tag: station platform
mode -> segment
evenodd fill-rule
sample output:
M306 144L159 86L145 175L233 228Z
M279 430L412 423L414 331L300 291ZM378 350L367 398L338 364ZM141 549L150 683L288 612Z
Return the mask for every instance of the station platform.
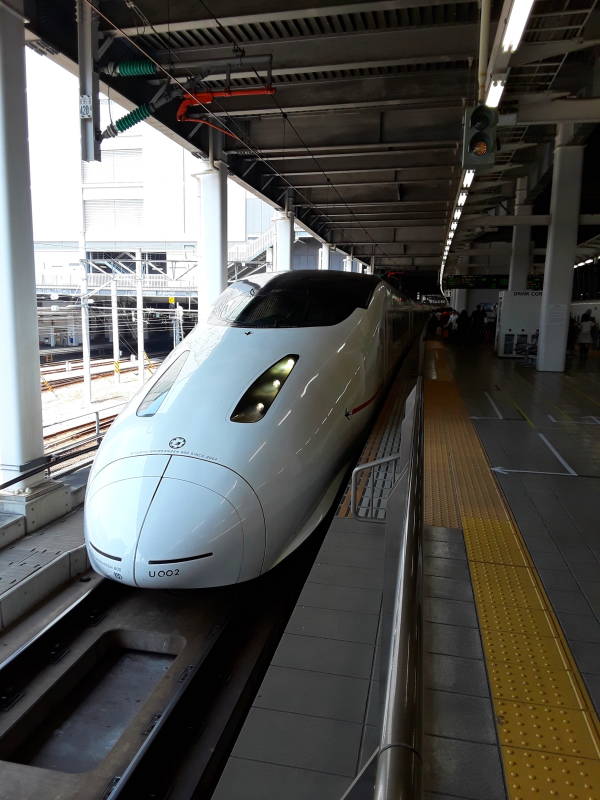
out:
M459 537L424 544L426 583L437 596L450 602L451 616L443 620L445 640L457 648L447 666L455 681L452 691L461 691L470 701L455 702L454 729L460 731L461 745L449 755L442 730L435 730L438 706L450 703L450 697L435 697L425 728L440 738L428 765L429 787L436 793L472 798L600 798L600 602L600 427L596 416L600 408L599 374L592 371L571 374L539 373L519 363L495 358L486 349L450 348L440 342L428 342L425 360L425 446L424 523L461 532L465 551ZM486 785L485 757L493 762L499 748L505 784ZM472 735L470 719L488 717L487 738ZM479 678L469 679L467 654ZM447 774L450 759L457 774Z

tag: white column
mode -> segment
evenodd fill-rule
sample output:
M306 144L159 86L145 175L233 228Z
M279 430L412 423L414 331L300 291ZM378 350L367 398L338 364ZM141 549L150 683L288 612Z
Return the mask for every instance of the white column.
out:
M292 212L282 210L275 212L273 219L275 230L274 257L274 271L287 271L291 269L292 265L292 248L294 233L294 216Z
M195 176L199 182L200 212L200 228L198 246L198 297L199 321L205 320L219 294L227 287L227 168L223 161L215 161L212 166L208 162L203 172Z
M35 271L34 265L26 104L24 34L23 22L0 6L0 281L3 304L0 320L0 371L3 383L0 398L0 481L8 480L18 474L20 467L40 458L43 454L38 329L37 321Z
M114 273L111 282L111 308L112 330L113 355L114 369L114 378L115 382L120 382L120 356L119 333L118 307L117 302L117 292L116 277Z
M353 260L351 256L345 256L343 259L343 271L347 272L351 272L352 270L352 262Z
M509 274L508 291L525 291L527 287L527 278L530 266L530 259L531 225L515 225L513 228L512 249ZM531 205L525 205L527 190L527 177L519 177L517 181L515 203L515 215L525 215L531 213Z
M321 270L329 270L331 248L328 243L323 243L319 251L319 263L318 268Z
M467 309L467 289L454 289L451 293L451 304L454 309L459 313L462 311Z
M375 267L375 256L372 255L370 258L370 264L368 270L368 274L374 275Z
M138 382L144 383L145 368L144 357L144 330L143 307L143 267L141 259L136 259L136 315L137 337Z
M537 366L538 371L553 371L560 372L564 369L573 278L573 269L576 253L581 187L581 178L584 146L566 144L572 132L572 126L563 124L558 126L554 159L550 212L551 218L548 234L538 345Z

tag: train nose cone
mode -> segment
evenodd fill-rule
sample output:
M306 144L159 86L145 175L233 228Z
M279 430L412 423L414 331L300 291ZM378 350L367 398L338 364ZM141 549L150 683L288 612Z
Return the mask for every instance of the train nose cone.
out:
M151 454L147 456L123 458L109 464L92 477L86 497L84 524L87 547L92 567L102 575L133 585L152 588L198 588L225 585L253 578L260 574L264 560L266 529L261 505L255 492L241 476L229 468L193 457Z
M95 571L105 576L134 585L134 564L136 544L144 519L160 478L154 477L135 477L108 484L100 488L85 500L85 536L90 563Z
M158 588L184 586L217 586L235 583L239 578L243 553L243 525L235 507L224 497L208 488L176 479L163 478L153 499L143 524L137 547L135 563L135 583L141 587Z

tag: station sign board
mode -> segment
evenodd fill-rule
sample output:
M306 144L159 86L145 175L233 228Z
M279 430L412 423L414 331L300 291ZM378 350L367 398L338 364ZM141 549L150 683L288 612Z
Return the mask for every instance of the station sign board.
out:
M444 288L449 289L489 289L506 290L508 287L508 275L472 274L474 275L450 275L444 276ZM543 275L529 275L527 281L527 290L541 290L543 286Z

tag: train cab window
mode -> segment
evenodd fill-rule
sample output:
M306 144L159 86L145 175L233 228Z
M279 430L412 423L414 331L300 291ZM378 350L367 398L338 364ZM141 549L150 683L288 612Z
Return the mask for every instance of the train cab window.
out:
M236 327L265 328L317 327L336 325L348 317L356 308L367 308L379 279L371 276L349 275L345 273L328 273L313 271L295 271L276 276L264 285L243 280L235 283L222 294L214 308L210 320L214 324L228 325Z
M149 417L154 415L159 409L171 389L177 380L186 361L189 355L189 350L186 350L176 359L158 379L153 385L138 408L136 415L142 417Z

